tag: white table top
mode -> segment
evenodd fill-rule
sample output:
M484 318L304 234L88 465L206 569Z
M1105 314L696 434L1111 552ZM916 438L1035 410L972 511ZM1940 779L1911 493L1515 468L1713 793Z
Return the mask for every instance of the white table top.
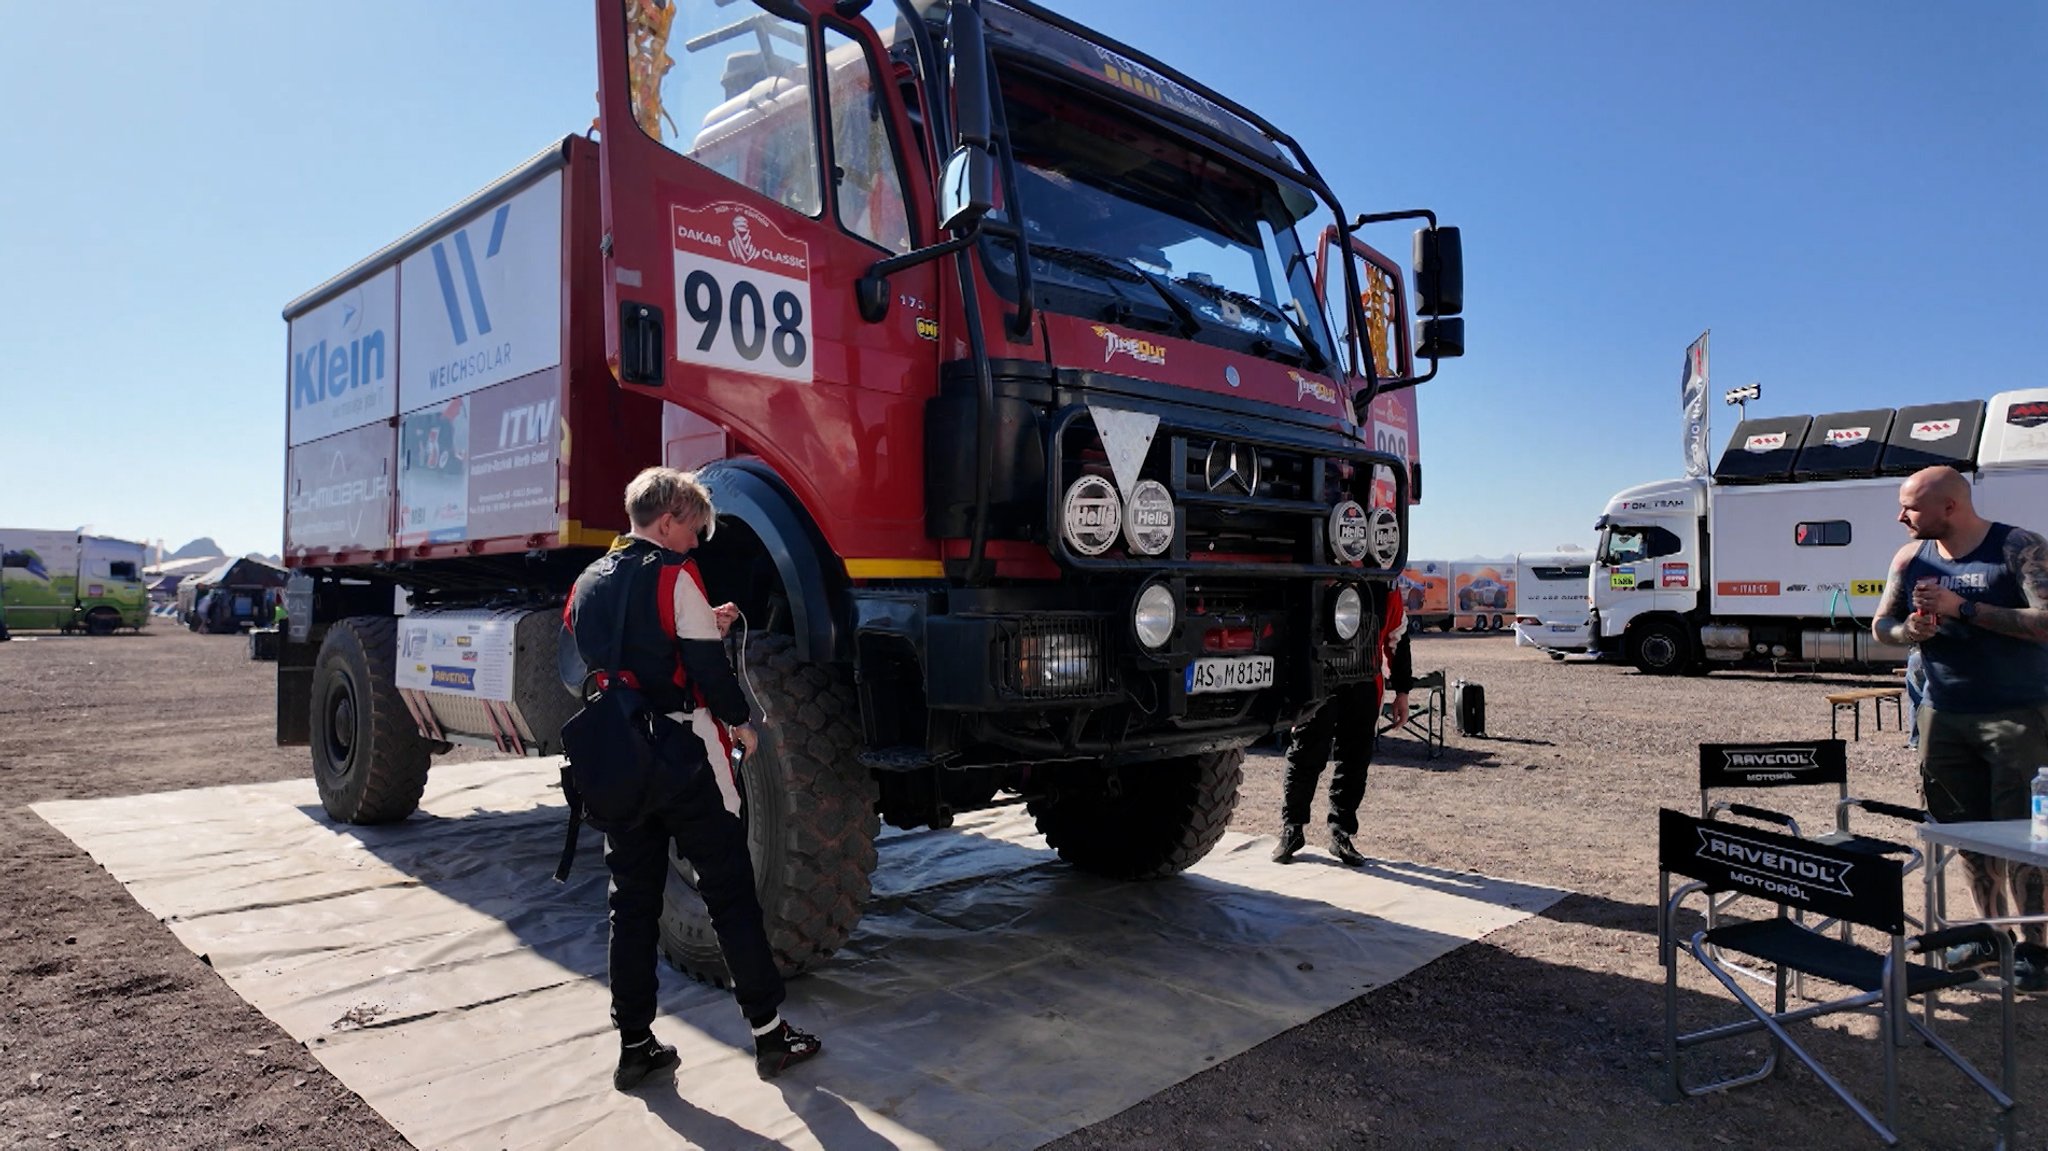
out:
M1939 844L2048 868L2048 842L2033 842L2030 837L2030 820L2015 820L1949 823L1923 823L1917 829L1922 839L1931 844Z

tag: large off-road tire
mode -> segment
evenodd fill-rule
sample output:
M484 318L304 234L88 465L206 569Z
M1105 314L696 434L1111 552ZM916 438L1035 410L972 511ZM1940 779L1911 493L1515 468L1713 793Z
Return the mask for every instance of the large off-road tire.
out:
M85 622L85 630L89 636L111 636L121 624L120 614L113 609L102 607L94 609L88 613Z
M842 670L805 662L788 636L769 634L752 637L744 654L754 714L764 717L760 750L743 762L742 777L748 842L768 939L780 972L793 977L823 960L847 940L863 915L876 862L878 785L857 759L860 737L858 701L849 676ZM729 978L690 865L678 859L666 888L659 934L664 952L682 970L723 985Z
M1690 640L1678 624L1667 620L1652 620L1631 629L1629 641L1630 660L1642 673L1654 675L1673 675L1686 671L1693 661Z
M311 749L317 788L327 814L335 820L362 825L400 821L417 809L431 760L430 744L420 736L395 684L396 620L388 617L357 617L338 622L328 630L317 657L312 684L310 721Z
M1115 879L1157 878L1183 871L1204 857L1217 844L1236 806L1245 751L1237 749L1132 766L1121 771L1118 795L1075 790L1033 800L1027 805L1038 827L1064 861L1082 870Z

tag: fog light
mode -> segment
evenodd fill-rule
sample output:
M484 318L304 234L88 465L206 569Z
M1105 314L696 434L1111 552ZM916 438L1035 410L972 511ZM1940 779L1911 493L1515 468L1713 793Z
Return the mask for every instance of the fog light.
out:
M1142 480L1135 486L1123 514L1123 530L1126 541L1133 551L1148 556L1162 554L1170 546L1175 532L1176 511L1168 489L1156 480Z
M1084 475L1073 483L1064 494L1062 509L1063 534L1066 541L1075 551L1087 556L1099 556L1115 543L1122 526L1122 504L1115 488L1099 475Z
M1362 622L1362 599L1356 587L1345 586L1335 596L1332 613L1332 624L1335 632L1341 640L1349 641L1357 635Z
M1347 499L1332 507L1327 523L1327 542L1334 558L1340 563L1359 563L1365 558L1370 544L1371 523L1367 510L1356 501Z
M1091 692L1097 687L1100 653L1094 636L1081 633L1049 633L1023 637L1019 645L1018 684L1027 693Z
M1147 586L1140 594L1134 606L1132 619L1134 631L1140 643L1148 650L1160 648L1170 639L1176 622L1177 608L1172 592L1163 584L1154 583Z

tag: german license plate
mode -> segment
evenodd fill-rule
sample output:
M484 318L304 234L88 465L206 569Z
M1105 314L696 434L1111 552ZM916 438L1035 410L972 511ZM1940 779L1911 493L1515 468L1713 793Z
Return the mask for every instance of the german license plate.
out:
M1268 688L1274 684L1275 662L1271 656L1250 656L1252 657L1198 659L1189 666L1186 675L1186 693L1193 694L1247 691Z

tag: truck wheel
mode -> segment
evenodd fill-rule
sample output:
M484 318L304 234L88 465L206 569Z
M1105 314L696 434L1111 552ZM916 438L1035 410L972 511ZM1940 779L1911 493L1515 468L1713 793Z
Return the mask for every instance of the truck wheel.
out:
M1236 806L1245 751L1237 749L1132 766L1121 774L1121 793L1081 792L1031 800L1028 806L1038 828L1064 861L1082 870L1114 879L1156 878L1183 871L1203 858L1219 840Z
M1441 620L1437 624L1438 630L1443 633L1448 633L1452 631L1455 626L1455 618L1446 618Z
M358 617L341 621L329 629L317 657L311 692L310 739L316 785L325 810L335 820L357 825L401 821L418 808L431 759L431 752L399 695L395 682L396 620L388 617Z
M760 633L745 652L753 706L766 717L759 751L742 764L742 785L748 841L766 932L778 967L785 976L798 975L831 954L850 936L863 914L876 862L878 785L857 760L860 738L858 702L851 679L841 671L803 661L791 637ZM691 866L672 857L675 880L666 885L659 937L664 951L681 970L723 986L730 981Z
M1646 623L1633 631L1631 642L1631 662L1643 673L1655 675L1672 675L1684 671L1691 662L1690 644L1684 632L1674 623L1659 620Z
M85 630L90 636L108 636L114 634L120 623L120 614L113 609L102 607L93 609L86 617Z
M1504 617L1499 614L1494 614L1490 620L1490 629L1497 632L1504 630Z

